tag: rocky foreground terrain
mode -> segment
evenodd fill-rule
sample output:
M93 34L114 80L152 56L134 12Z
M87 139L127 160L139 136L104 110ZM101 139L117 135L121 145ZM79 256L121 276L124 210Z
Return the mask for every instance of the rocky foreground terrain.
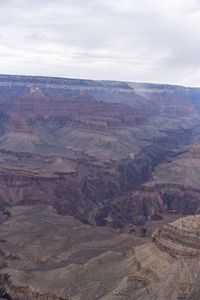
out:
M189 216L159 228L154 232L152 241L147 238L138 237L128 234L118 234L110 229L85 225L71 217L58 215L52 207L43 205L34 206L19 206L9 209L1 224L0 237L0 249L1 267L0 274L2 299L25 300L52 300L56 299L87 300L96 299L113 300L138 299L142 300L155 299L161 300L173 299L199 299L200 295L199 287L200 275L199 271L200 263L200 216Z

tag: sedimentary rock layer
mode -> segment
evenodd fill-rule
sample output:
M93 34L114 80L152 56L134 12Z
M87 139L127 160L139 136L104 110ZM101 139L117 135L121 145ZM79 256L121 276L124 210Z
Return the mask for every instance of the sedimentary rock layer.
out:
M169 253L169 254L183 256L193 256L200 257L200 215L196 216L190 216L180 219L173 223L165 225L161 228L156 230L153 235L152 238L154 242L160 249Z

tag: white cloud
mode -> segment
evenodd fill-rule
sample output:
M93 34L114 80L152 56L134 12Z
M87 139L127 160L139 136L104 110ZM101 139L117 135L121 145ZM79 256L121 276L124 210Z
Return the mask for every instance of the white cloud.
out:
M155 82L165 82L179 84L200 86L199 78L200 72L200 43L199 38L200 24L199 20L200 6L198 0L122 0L48 0L44 1L34 0L0 0L0 73L45 75L100 79L110 79Z

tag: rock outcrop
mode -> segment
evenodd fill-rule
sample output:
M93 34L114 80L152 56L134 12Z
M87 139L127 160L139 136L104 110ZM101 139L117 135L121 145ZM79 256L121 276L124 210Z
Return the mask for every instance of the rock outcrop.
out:
M200 257L200 215L196 216L190 216L179 219L173 223L164 226L156 230L153 235L152 238L157 247L166 252L172 255L187 256L193 256Z

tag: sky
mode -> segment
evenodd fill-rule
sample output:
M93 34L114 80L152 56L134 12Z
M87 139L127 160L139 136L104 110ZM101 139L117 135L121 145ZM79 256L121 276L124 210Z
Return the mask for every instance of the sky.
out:
M36 75L96 79L130 81L137 82L152 82L178 84L189 86L200 86L200 0L195 0L0 0L0 74Z

